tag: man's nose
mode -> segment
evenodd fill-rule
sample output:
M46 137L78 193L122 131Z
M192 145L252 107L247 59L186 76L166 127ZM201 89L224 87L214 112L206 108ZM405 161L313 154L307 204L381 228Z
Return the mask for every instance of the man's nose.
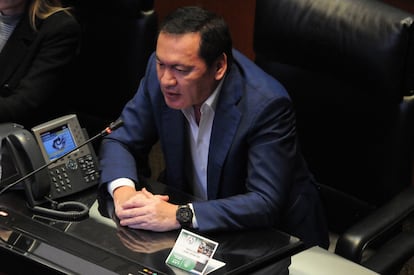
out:
M176 79L174 75L171 71L170 69L165 69L162 74L160 80L161 80L161 84L165 86L172 86L176 84L177 83Z

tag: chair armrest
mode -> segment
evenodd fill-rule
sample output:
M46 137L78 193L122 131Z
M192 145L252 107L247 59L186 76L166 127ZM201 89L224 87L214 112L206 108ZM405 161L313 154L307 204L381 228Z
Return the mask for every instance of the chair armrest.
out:
M401 233L381 247L371 256L365 261L360 264L380 274L398 274L401 269L406 262L413 257L414 253L414 234L411 232L401 232Z
M335 249L335 253L360 264L364 250L371 244L386 236L390 231L398 226L401 226L404 219L414 212L414 187L410 186L402 192L396 196L389 202L380 208L376 209L373 213L362 220L350 228L339 237Z

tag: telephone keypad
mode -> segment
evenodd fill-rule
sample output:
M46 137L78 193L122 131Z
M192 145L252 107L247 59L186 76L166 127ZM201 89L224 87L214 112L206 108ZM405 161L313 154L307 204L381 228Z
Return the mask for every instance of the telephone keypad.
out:
M73 189L78 186L79 190L86 189L80 184L84 183L88 184L96 182L99 178L99 173L93 158L92 154L88 154L75 159L70 159L65 163L50 169L49 170L49 174L52 181L52 188L55 194L51 196L60 197L66 195L68 195L64 193L72 193Z

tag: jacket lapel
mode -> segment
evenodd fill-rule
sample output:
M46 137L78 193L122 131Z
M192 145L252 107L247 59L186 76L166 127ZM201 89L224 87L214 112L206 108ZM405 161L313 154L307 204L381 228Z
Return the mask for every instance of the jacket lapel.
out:
M166 151L164 155L167 169L168 179L172 181L167 182L182 190L187 190L188 188L185 173L185 157L186 153L185 146L186 140L184 115L178 110L171 109L164 105L162 111L162 117L163 125L161 125L161 130L160 137L166 137L164 141L165 145L164 148Z
M23 17L16 27L2 51L0 53L0 87L5 86L6 82L21 63L23 58L24 58L28 48L36 36L35 32L31 28L29 22L28 16L23 15Z
M241 114L237 107L237 104L241 98L243 86L241 84L240 75L234 65L231 73L227 75L220 94L217 104L210 141L209 154L207 177L208 184L207 188L209 200L217 197L223 165L237 130L241 118Z

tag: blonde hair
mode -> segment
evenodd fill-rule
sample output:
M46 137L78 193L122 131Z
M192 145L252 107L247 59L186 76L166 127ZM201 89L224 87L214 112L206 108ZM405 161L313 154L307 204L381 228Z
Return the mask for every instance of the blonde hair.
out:
M29 15L31 27L35 30L37 30L36 23L36 18L42 19L42 20L57 12L62 11L66 12L66 13L70 14L69 10L72 8L68 7L63 7L60 1L58 0L31 0L29 6Z

